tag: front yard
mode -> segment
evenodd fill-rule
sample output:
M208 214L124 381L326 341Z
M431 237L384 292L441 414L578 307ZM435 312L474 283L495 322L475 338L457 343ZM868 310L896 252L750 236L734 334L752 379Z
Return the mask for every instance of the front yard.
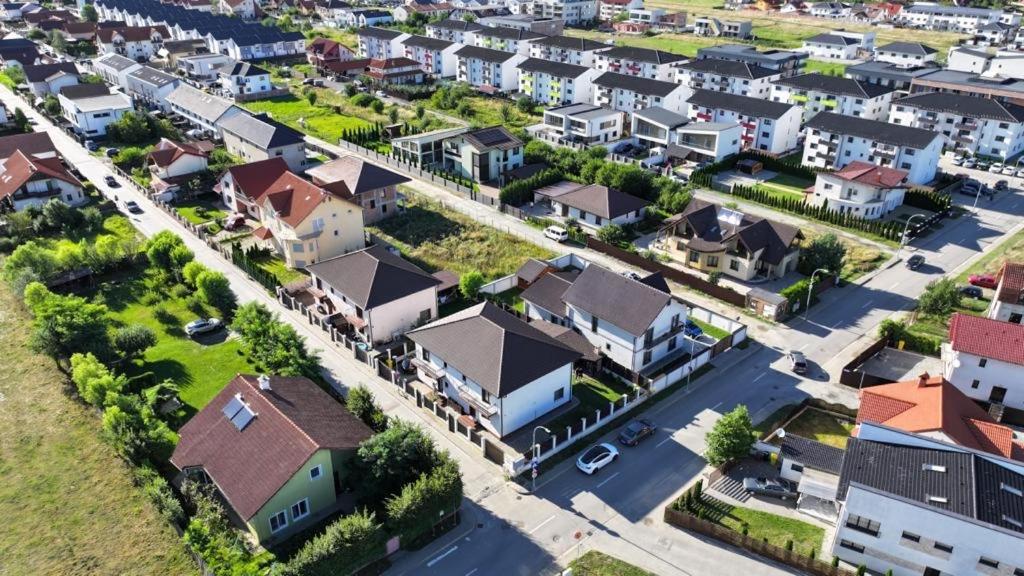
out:
M579 423L584 416L589 422L594 420L596 411L607 408L610 402L614 402L632 391L632 387L610 375L602 373L595 377L586 375L576 378L572 386L572 396L580 401L574 409L555 418L546 424L554 433L560 433L567 427Z
M824 444L844 449L855 424L853 420L845 418L841 418L827 412L812 407L808 407L794 419L784 426L786 433L817 441Z
M813 550L816 555L820 553L824 537L824 529L802 521L740 506L734 506L704 494L700 503L696 504L693 512L706 520L713 522L736 532L742 532L746 526L748 537L762 539L775 546L784 547L792 540L794 551L807 556Z
M780 173L774 177L757 185L757 187L768 192L771 196L779 198L786 198L798 201L805 201L805 196L804 191L807 187L813 186L814 181L792 175Z
M439 203L412 193L406 201L404 213L367 227L370 232L398 248L405 257L430 272L449 270L461 276L471 271L479 271L487 281L513 274L527 258L549 259L555 255L550 251L512 235L476 222L472 218L444 207Z
M727 331L692 317L687 318L703 330L703 332L717 341L729 337L730 333Z
M208 199L195 198L176 203L174 207L180 215L194 225L199 225L211 221L225 218L227 215L222 204L219 202Z

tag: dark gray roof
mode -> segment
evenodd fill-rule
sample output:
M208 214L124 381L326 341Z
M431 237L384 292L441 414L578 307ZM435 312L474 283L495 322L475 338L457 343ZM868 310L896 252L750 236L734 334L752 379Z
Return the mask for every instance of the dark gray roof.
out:
M485 302L443 318L407 334L410 339L458 370L495 396L504 397L539 378L579 359L580 353L489 302Z
M63 62L54 64L31 65L29 64L23 65L23 69L26 82L30 83L39 82L44 82L48 78L59 72L63 72L69 74L78 76L78 72L76 66L73 62Z
M78 84L62 87L59 91L59 93L70 100L89 98L111 94L110 88L105 84Z
M908 84L916 77L929 74L939 69L937 64L929 63L919 66L907 68L890 63L872 60L859 64L847 66L846 74L857 79L872 82L876 79L884 79L902 81Z
M936 449L889 444L849 438L840 477L838 498L845 501L850 485L860 485L897 496L924 506L974 519L1017 533L1024 533L1020 524L1024 519L1024 498L1005 488L1019 491L1024 490L1024 476L973 452Z
M491 37L509 40L533 40L543 38L544 35L534 32L517 28L501 27L491 27L485 26L476 31L477 36Z
M956 90L972 93L987 93L1018 98L1024 96L1024 80L1018 80L1013 78L993 77L982 76L976 73L942 68L914 79L914 90L917 91L917 86L926 86L930 87L938 85L948 91L954 90L949 85L954 85Z
M601 217L607 219L613 219L644 208L650 203L645 200L606 186L595 184L579 186L574 189L555 195L552 199L558 202Z
M779 102L775 102L764 99L706 90L696 90L687 103L708 108L730 110L748 116L762 118L778 119L794 108L795 105Z
M674 83L611 72L605 72L594 80L594 84L606 87L623 89L646 95L652 95L664 97L682 86Z
M248 62L240 61L236 61L223 65L218 70L222 73L231 76L238 76L249 77L269 74L268 71Z
M408 46L420 47L432 50L443 50L451 46L454 43L443 39L417 35L412 35L401 42L405 45Z
M265 115L251 116L247 114L236 114L221 122L221 128L252 143L263 150L300 143L304 141L304 135L297 131Z
M565 316L565 305L563 301L564 294L571 287L579 272L557 272L542 275L519 295L524 301L529 302L561 317Z
M563 297L564 302L623 329L635 336L641 336L654 321L660 312L669 304L671 296L657 289L630 278L625 277L592 263L580 275Z
M460 19L453 19L449 18L437 22L429 23L425 26L436 28L457 31L467 31L474 32L483 29L482 25L472 22L467 22Z
M895 88L881 85L861 82L847 78L816 73L810 73L777 80L772 83L802 90L818 91L826 93L864 98L872 98L895 91Z
M353 155L346 155L307 170L306 175L314 180L314 182L331 192L348 198L390 186L394 186L411 181L408 177L387 169L377 164Z
M712 58L704 58L680 64L679 68L696 72L701 72L748 79L758 79L769 76L781 74L778 70L773 70L754 64L733 60L723 60Z
M358 306L365 309L371 309L436 286L440 283L435 277L378 244L368 248L308 265L306 269L322 280L337 292L344 295Z
M394 39L402 35L403 33L397 30L389 29L373 26L369 27L361 28L357 30L357 35L360 36L372 37L381 39L390 40Z
M921 43L911 42L893 42L876 48L876 52L882 51L916 55L927 55L937 53L936 49Z
M781 446L781 453L784 458L791 459L798 463L810 468L835 474L840 474L845 453L842 449L798 436L786 433Z
M609 48L608 44L582 38L560 35L558 36L548 36L535 40L533 44L543 46L559 48L580 51L590 51Z
M454 52L456 56L467 58L471 58L483 60L489 62L502 63L514 57L515 53L474 46L467 45Z
M545 261L534 258L529 258L519 268L516 273L517 278L528 284L534 283L542 273L551 268L551 264Z
M938 92L916 94L892 102L894 106L904 105L930 111L949 113L972 118L989 119L1014 123L1024 121L1024 107L1015 104L1003 103L991 98Z
M523 145L522 141L509 132L504 126L494 126L466 132L462 135L465 140L480 152L486 151L494 149L503 150L511 149Z
M806 39L805 42L810 42L824 44L848 46L859 43L855 39L848 37L834 34L822 33Z
M142 66L142 67L128 74L128 76L153 85L160 87L180 82L180 78L176 76L169 74L148 66Z
M774 266L782 262L795 238L803 237L799 229L782 223L740 213L741 218L737 220L725 220L720 218L724 210L722 206L694 198L680 215L672 217L672 221L684 221L693 230L694 235L687 243L688 248L703 252L719 252L727 248L726 244L734 238L750 252L755 253L763 250L761 258Z
M628 46L616 46L600 53L602 57L606 57L612 59L619 59L656 64L664 64L682 61L689 59L686 56L669 52L645 48L641 48Z
M539 72L562 78L577 78L589 70L587 66L582 66L545 60L537 58L529 58L518 64L518 69L528 72Z
M206 93L186 84L181 84L166 98L167 102L190 111L210 123L215 122L234 106L233 103L223 98Z
M687 124L689 120L686 116L670 111L662 107L656 106L652 106L638 111L634 113L634 117L646 119L667 127L671 129L681 125Z
M601 359L601 355L595 346L591 343L581 334L569 327L542 320L533 319L530 323L531 326L575 350L582 355L582 359L591 362L596 362Z
M868 139L896 146L906 146L916 149L924 149L941 135L937 133L912 127L828 112L820 112L805 124L805 128L815 129L830 133L849 135Z
M121 71L134 66L139 65L139 63L133 60L118 54L108 54L96 59L96 63L113 69L117 71Z

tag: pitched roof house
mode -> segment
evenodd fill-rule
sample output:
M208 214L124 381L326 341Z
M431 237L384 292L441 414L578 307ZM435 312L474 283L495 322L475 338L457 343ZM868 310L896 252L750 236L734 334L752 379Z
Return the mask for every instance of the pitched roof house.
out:
M1003 406L1014 409L1024 409L1024 326L1017 324L959 313L955 313L950 320L948 342L943 344L941 353L945 378L969 397L995 406L989 409L1000 415Z
M79 83L80 76L76 66L72 61L51 64L29 65L23 65L25 81L33 95L37 97L43 97L49 94L58 94L61 88Z
M344 199L350 200L362 207L365 225L397 213L397 185L411 181L406 177L353 155L344 156L307 170L306 174L317 185Z
M86 203L81 182L70 173L64 165L60 157L41 158L27 155L20 150L15 150L0 166L0 203L15 211L19 211L30 206L40 207L51 199L58 199L71 206L77 206Z
M210 481L253 535L263 544L283 540L339 509L336 479L345 476L347 463L361 443L373 435L371 430L313 382L305 377L257 376L238 374L216 397L181 428L179 441L170 460L173 465L187 476Z
M226 148L231 154L250 162L277 157L283 158L291 171L303 171L307 162L306 155L305 136L296 130L263 114L253 116L245 113L231 116L219 122Z
M987 315L990 319L1020 324L1024 318L1024 264L1011 262L1004 262L997 275L997 284L994 297L991 302Z
M175 191L190 175L206 170L209 153L214 149L214 145L209 141L181 142L162 138L146 157L146 163L152 176L151 185L155 191L162 193Z
M609 224L626 225L643 220L649 202L613 188L596 184L585 185L565 181L536 190L535 199L549 202L553 211L562 218L572 218L582 225L590 228L599 229Z

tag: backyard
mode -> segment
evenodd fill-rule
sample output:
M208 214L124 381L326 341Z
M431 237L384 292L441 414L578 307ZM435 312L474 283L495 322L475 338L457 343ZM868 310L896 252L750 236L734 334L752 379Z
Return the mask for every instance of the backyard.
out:
M804 190L809 187L814 185L814 181L788 174L779 173L774 177L757 185L757 188L764 190L774 197L792 199L798 201L805 201L805 195Z
M944 341L948 339L949 333L949 321L952 315L945 316L928 314L919 314L912 316L913 322L907 327L910 333ZM962 297L959 306L955 307L953 312L979 316L983 316L986 312L990 302L986 299L978 299Z
M834 415L828 412L807 406L796 418L783 425L787 434L791 434L840 448L844 448L855 424L851 419Z
M64 391L66 379L50 359L28 352L31 319L5 284L0 285L0 338L4 352L0 359L0 371L7 376L0 380L0 469L4 478L0 485L0 514L10 522L0 537L0 574L131 574L136 575L197 574L178 537L139 490L133 486L128 468L101 439L101 423L95 412L70 398Z
M386 219L365 229L399 249L405 257L429 271L448 270L460 275L477 270L489 281L514 273L527 258L549 259L555 255L550 251L512 235L476 222L471 218L444 207L441 203L413 194L405 202L405 212L397 217Z
M716 340L721 340L727 338L730 334L727 330L717 327L705 322L692 317L687 318L703 330L702 331Z
M370 127L370 122L362 118L338 114L330 107L310 104L308 100L292 95L245 103L245 107L254 112L266 112L271 114L273 118L294 128L331 143L337 143L344 131Z
M282 286L294 281L304 279L308 277L307 273L302 270L290 269L282 259L271 253L266 253L254 257L252 261L256 263L261 269L274 276Z
M177 202L174 206L178 213L192 224L197 225L211 221L225 218L227 215L222 204L219 202L208 199L198 198Z
M793 541L793 550L806 556L813 550L816 555L820 553L824 537L824 529L802 521L769 513L738 506L734 506L704 494L700 503L693 511L705 519L737 532L742 532L745 525L748 537L765 540L774 546L785 547L789 541Z
M631 386L606 373L602 373L597 376L584 375L576 378L572 386L572 395L580 402L574 409L559 416L546 423L552 431L559 433L569 426L579 423L584 417L591 421L594 419L596 411L608 407L609 403L620 399L623 395L632 392Z

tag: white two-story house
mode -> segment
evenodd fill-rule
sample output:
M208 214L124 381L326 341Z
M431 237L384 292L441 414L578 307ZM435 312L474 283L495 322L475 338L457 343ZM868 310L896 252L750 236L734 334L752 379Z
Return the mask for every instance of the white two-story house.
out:
M875 61L892 64L899 67L908 68L926 66L935 61L937 50L924 44L915 42L891 42L875 49Z
M779 154L796 148L800 132L802 109L796 105L757 98L707 90L696 90L688 101L688 117L695 122L738 124L742 127L741 140L741 149L761 150L773 154Z
M125 114L134 111L133 103L127 95L120 93L111 93L109 88L104 84L80 84L63 87L59 92L58 98L64 118L69 121L74 128L75 132L86 138L106 136L108 125L121 119Z
M884 167L861 161L855 161L848 164L842 169L832 173L824 172L817 174L813 191L807 198L807 202L816 206L827 205L829 209L844 213L851 213L860 218L873 220L882 218L901 205L908 187L907 171Z
M972 399L1017 410L1024 410L1024 349L1019 344L1024 338L1024 325L968 315L956 312L950 320L949 341L942 345L942 358L945 378Z
M224 94L234 99L241 98L253 98L270 92L274 90L269 71L247 62L232 62L218 69L220 87Z
M543 123L527 127L527 131L536 137L554 144L573 143L580 143L588 145L597 145L618 140L624 133L624 113L586 103L580 103L553 107L545 110Z
M937 92L930 92L913 95L894 101L889 118L890 123L919 128L942 134L947 146L963 153L976 154L1008 159L1024 151L1024 107L984 97Z
M813 73L779 79L774 82L771 97L773 101L800 105L804 110L804 121L808 120L818 113L825 111L874 120L885 120L889 113L889 106L896 89L892 87L861 82L847 78Z

